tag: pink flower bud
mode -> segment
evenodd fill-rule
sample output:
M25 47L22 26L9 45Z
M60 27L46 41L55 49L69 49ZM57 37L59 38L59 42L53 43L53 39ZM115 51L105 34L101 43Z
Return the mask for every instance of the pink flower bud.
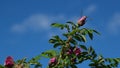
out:
M78 20L78 24L79 26L83 26L85 23L87 16L83 16Z
M14 65L14 61L12 57L10 56L8 56L5 61L5 66L9 68L12 68Z
M74 51L74 52L77 56L81 54L81 52L80 48L78 48L76 47Z
M56 61L57 61L55 57L54 57L50 59L50 63L56 63Z

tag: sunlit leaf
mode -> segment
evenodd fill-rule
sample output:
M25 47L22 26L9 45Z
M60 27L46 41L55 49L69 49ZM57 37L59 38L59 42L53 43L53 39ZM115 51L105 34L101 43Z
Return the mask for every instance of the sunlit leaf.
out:
M84 35L80 35L83 42L86 42L86 37Z
M64 25L59 23L52 23L51 26L63 29L64 27Z
M80 34L85 35L89 32L88 31L86 28L82 28L81 30L80 28Z
M72 26L76 27L76 24L72 23L74 22L68 21L69 22L65 22L71 24Z
M47 50L47 51L42 53L42 56L47 58L47 57L51 58L56 56L58 54L56 50Z
M58 41L54 39L50 39L49 42L50 43L54 43Z

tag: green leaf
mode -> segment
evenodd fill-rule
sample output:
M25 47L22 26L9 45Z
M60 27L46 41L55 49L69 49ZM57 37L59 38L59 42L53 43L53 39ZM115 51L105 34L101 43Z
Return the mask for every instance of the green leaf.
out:
M120 58L115 58L119 63L120 63Z
M93 31L92 30L88 30L88 34L91 40L93 40Z
M107 61L111 63L112 61L113 63L113 59L111 58L106 58L105 61Z
M92 31L94 32L99 35L101 34L97 31L95 30L94 30Z
M77 30L75 29L76 30L72 30L69 34L69 35L73 35L76 34Z
M76 27L76 24L72 23L74 22L68 21L69 22L65 22L71 24L72 26Z
M84 51L84 53L83 51L81 55L85 56L86 55L89 53L87 52Z
M36 56L33 58L37 61L41 59L41 54Z
M93 66L97 65L95 63L91 63L88 65L94 68L96 68Z
M51 26L63 29L64 27L64 25L59 23L52 23Z
M115 59L113 59L116 65L117 64L119 63L119 60Z
M58 35L52 37L56 39L59 40L60 39Z
M117 66L115 64L111 64L109 65L113 68L117 68Z
M92 55L92 58L95 58L96 56L97 55L91 45L88 49L88 53Z
M4 68L1 64L0 67L0 68Z
M79 64L80 62L81 64L84 60L84 58L82 57L78 57Z
M69 35L70 34L65 33L61 34L66 37L67 39Z
M104 62L104 59L102 58L98 60L99 65L100 63Z
M77 42L73 39L70 40L70 41L72 44L77 45Z
M81 33L79 34L85 35L89 32L88 31L86 28L82 28L82 30L81 28L79 32Z
M54 39L50 39L49 42L50 43L54 43L58 41Z
M35 68L42 68L42 65L41 64L37 64L36 63Z
M55 48L62 45L62 43L55 43L54 45L54 49Z
M70 29L68 24L65 24L64 27L68 30L66 31L70 32Z
M94 55L95 55L95 53L94 49L92 49L91 54Z
M76 35L74 36L73 36L76 40L81 41L81 40L80 36Z
M94 59L98 56L97 55L95 52L93 55L93 59Z
M88 51L90 54L93 49L91 46L90 46L88 49Z
M46 54L48 53L42 52L41 55L41 57L48 58L50 57Z
M86 42L86 37L84 35L80 35L81 38L83 42Z
M47 57L51 58L56 56L58 54L56 50L47 50L47 51L42 53L42 56L47 58Z
M20 64L26 62L26 57L20 60L18 60L15 62Z
M80 45L81 48L85 50L87 50L87 47L84 45Z

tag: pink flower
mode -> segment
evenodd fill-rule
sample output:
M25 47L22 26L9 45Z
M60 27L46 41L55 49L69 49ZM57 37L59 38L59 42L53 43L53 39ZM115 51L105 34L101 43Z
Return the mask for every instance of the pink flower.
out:
M14 61L12 57L10 56L8 56L5 61L5 66L9 68L12 68L14 65Z
M78 20L78 24L79 26L83 26L85 23L87 16L83 16Z
M50 63L56 63L56 61L57 61L55 57L54 57L50 59Z
M74 51L74 52L77 56L81 54L81 52L80 48L78 48L76 47Z

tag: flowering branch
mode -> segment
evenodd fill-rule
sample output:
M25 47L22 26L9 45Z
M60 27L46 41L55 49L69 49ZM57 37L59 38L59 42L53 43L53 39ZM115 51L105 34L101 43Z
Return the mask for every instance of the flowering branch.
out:
M63 36L62 38L57 35L53 36L49 41L49 43L53 44L53 47L57 49L58 50L48 50L35 57L28 61L27 62L26 58L23 59L16 62L14 62L13 58L10 56L7 57L5 61L5 65L0 65L0 68L30 68L33 64L34 66L34 68L41 68L42 66L42 65L39 61L41 57L50 58L48 65L48 68L78 68L77 65L82 63L87 60L91 61L90 62L88 65L91 67L89 68L117 68L120 63L120 58L105 58L101 55L96 54L96 53L92 46L89 47L86 45L83 44L87 42L87 38L85 37L89 37L92 41L93 39L94 33L99 34L101 34L95 30L86 28L81 28L86 22L87 16L82 16L84 17L80 18L76 24L72 22L66 22L65 24L55 23L51 24L52 27L56 27L61 29L62 30L66 29L67 32L66 32L62 34ZM63 38L64 37L66 38Z

